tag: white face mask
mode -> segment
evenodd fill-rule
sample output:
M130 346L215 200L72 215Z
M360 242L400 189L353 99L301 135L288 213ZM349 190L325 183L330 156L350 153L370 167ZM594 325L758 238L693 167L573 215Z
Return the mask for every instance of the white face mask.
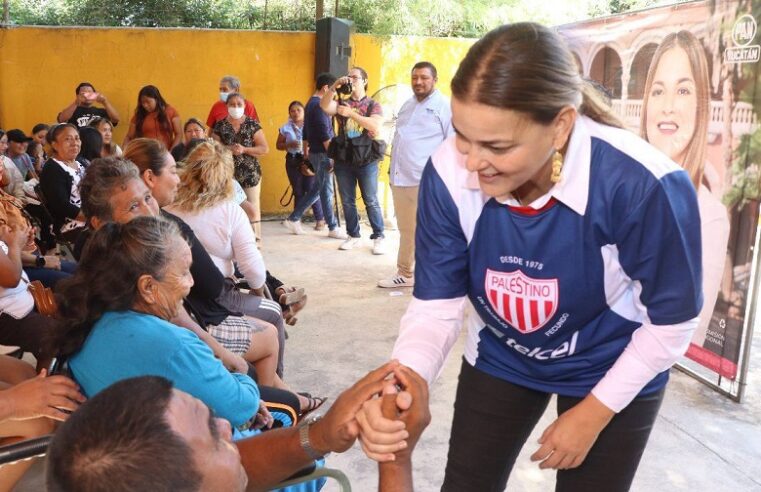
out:
M220 92L219 95L220 99L222 102L226 102L229 95L229 93L224 92Z
M244 108L242 107L228 107L228 112L230 116L234 119L238 119L242 117L244 113Z

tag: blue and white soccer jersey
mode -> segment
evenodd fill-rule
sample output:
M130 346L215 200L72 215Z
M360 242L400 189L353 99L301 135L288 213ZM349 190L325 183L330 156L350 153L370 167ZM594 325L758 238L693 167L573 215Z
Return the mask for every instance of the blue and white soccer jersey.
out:
M608 127L581 116L577 119L564 162L562 181L530 208L514 207L484 195L478 187L477 176L465 170L464 157L456 151L454 137L445 142L432 157L424 171L420 187L416 243L416 279L414 291L416 310L427 301L452 300L467 296L475 311L469 318L469 331L465 351L466 360L478 369L499 378L536 390L580 397L586 396L614 365L641 326L677 325L695 319L702 304L701 281L700 222L695 192L687 174L665 156L628 131ZM649 394L666 385L668 370L659 373L646 384L640 394Z

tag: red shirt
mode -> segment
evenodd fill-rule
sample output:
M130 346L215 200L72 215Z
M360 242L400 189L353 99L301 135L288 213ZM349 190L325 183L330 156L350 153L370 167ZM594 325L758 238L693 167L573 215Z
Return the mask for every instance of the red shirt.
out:
M227 117L228 113L227 107L225 102L218 100L212 107L206 121L206 123L209 128L213 128L216 123L217 122ZM259 121L258 115L254 106L249 100L245 100L244 114L249 116L255 120Z

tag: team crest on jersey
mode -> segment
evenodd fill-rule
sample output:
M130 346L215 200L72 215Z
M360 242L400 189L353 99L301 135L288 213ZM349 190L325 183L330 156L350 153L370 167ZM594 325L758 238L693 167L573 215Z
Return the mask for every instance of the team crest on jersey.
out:
M557 310L559 302L558 279L537 279L529 277L519 270L507 273L487 269L485 277L485 290L491 307L508 323L520 332L526 334L540 329L553 317Z

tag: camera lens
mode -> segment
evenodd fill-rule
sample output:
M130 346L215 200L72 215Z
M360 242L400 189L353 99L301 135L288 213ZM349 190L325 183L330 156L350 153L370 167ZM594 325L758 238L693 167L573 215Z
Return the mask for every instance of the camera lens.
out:
M350 81L345 84L341 85L337 90L338 93L344 95L350 95L352 92L352 85Z

